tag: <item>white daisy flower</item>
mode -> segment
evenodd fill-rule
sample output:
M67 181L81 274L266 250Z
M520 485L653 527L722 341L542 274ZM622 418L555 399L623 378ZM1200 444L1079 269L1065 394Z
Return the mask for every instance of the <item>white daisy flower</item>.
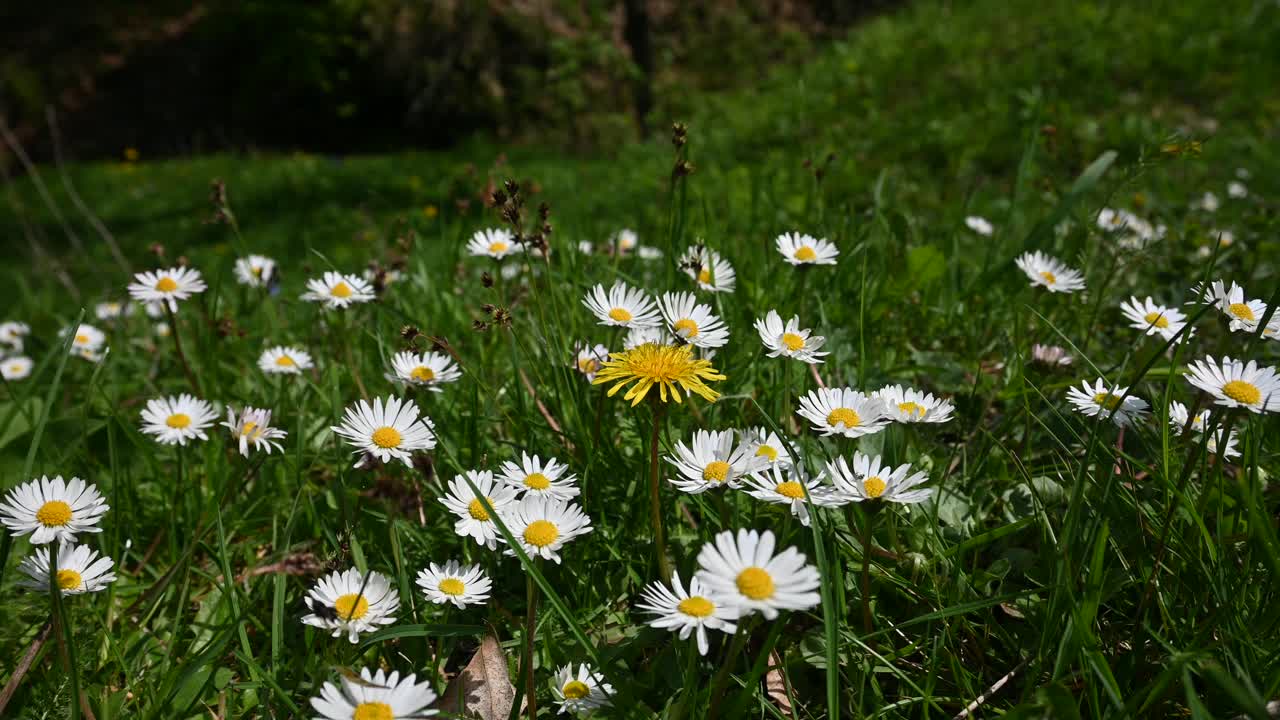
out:
M15 321L7 321L0 324L0 344L6 345L16 351L21 351L24 346L24 339L30 332L30 326L26 323Z
M374 285L380 276L384 288L398 283L403 277L403 273L399 270L394 268L378 267L369 267L364 270L362 274L363 279Z
M325 272L322 278L314 278L307 281L308 291L301 296L301 300L322 303L325 309L344 309L353 304L370 302L375 299L375 294L371 285L359 276L334 272Z
M776 245L778 252L782 254L787 263L793 265L836 265L839 249L832 243L824 239L816 239L806 234L794 233L785 233L776 237Z
M680 259L679 265L689 277L695 280L699 289L712 292L733 292L736 286L736 273L731 264L716 251L701 245L696 245L687 249Z
M842 388L822 388L811 391L800 399L800 408L796 413L811 422L814 429L826 436L837 434L852 438L879 432L890 422L883 400L846 387Z
M762 460L761 464L763 468L774 467L790 467L793 463L791 455L788 451L788 445L783 442L776 433L761 426L756 426L742 431L742 441L751 455Z
M873 394L884 402L886 412L892 420L903 423L943 423L949 421L954 410L952 403L945 399L937 398L932 394L899 385L882 387Z
M248 458L251 450L261 449L270 455L273 449L283 452L283 448L276 440L286 437L288 432L271 426L272 410L245 407L239 414L228 406L227 411L227 420L220 424L229 430L233 438L238 441L240 455Z
M1260 367L1253 359L1247 363L1227 357L1223 358L1221 364L1217 363L1211 355L1204 359L1191 363L1186 375L1189 382L1212 396L1216 404L1231 408L1242 407L1256 413L1269 412L1280 412L1280 380L1274 367Z
M628 228L623 228L610 237L609 242L610 248L615 249L618 254L624 256L639 246L638 235L632 230Z
M373 673L363 667L358 678L342 677L340 686L325 682L319 696L310 700L311 706L321 715L314 720L416 720L437 715L439 711L428 707L438 699L430 682L416 683L416 676L411 674L401 679L397 671L386 675L381 668Z
M811 565L805 564L805 556L793 546L774 556L775 538L772 532L741 529L735 534L727 530L716 535L714 542L703 545L697 559L700 568L695 576L708 590L736 606L743 616L759 611L768 620L776 619L780 610L805 610L816 606L821 602L817 590L820 583L819 572Z
M656 305L644 290L632 288L619 280L607 292L602 285L597 284L583 299L583 304L595 314L602 325L632 328L658 326L661 321Z
M608 360L610 353L604 345L599 344L592 346L588 343L575 343L573 351L575 356L574 368L583 375L588 382L593 381L597 372L601 369L603 363Z
M1242 182L1236 181L1230 181L1227 186L1227 194L1229 198L1236 199L1242 199L1248 196L1248 189Z
M523 499L511 505L502 515L502 519L513 536L529 556L552 560L559 565L561 561L558 551L568 542L593 530L590 520L576 504L543 495L526 494ZM515 556L514 549L508 548L505 554Z
M165 303L161 302L145 302L141 304L146 315L152 319L157 319L166 317ZM173 312L177 312L176 308Z
M464 537L472 537L479 544L491 550L496 549L499 536L499 532L491 514L479 498L484 497L492 511L500 514L506 524L509 507L516 502L516 490L494 479L493 472L480 470L469 470L465 474L471 485L461 475L449 481L449 492L437 499L458 518L454 528L457 535ZM470 488L475 485L475 492Z
M258 366L265 374L298 374L313 367L312 357L306 351L296 347L280 346L275 346L264 351L258 359Z
M0 361L0 377L7 381L13 381L25 379L30 375L33 367L33 362L31 358L24 356L11 356Z
M1068 267L1052 256L1037 251L1030 253L1025 253L1016 259L1017 266L1027 275L1033 286L1039 285L1053 292L1069 293L1085 289L1085 284L1081 273Z
M691 293L664 293L659 304L662 315L672 333L686 343L701 348L718 348L728 343L729 331L720 318L713 314L710 305L698 303L696 297Z
M1077 411L1088 417L1110 417L1113 423L1121 428L1146 419L1149 406L1147 402L1135 396L1125 396L1128 387L1109 388L1103 379L1097 379L1093 385L1084 380L1080 388L1072 387L1068 393L1068 399Z
M257 288L269 286L274 278L276 265L274 260L266 256L251 254L246 257L238 258L234 265L234 273L238 282L249 287Z
M394 624L399 601L396 591L387 577L377 572L370 572L367 578L354 568L344 571L335 571L317 581L303 600L312 612L302 618L302 623L331 631L332 637L346 636L351 643L356 643L360 634L376 630L381 626Z
M1203 194L1199 200L1193 203L1193 207L1203 210L1210 213L1215 212L1219 209L1221 203L1217 196L1213 193L1208 191Z
M469 605L484 604L489 597L492 585L491 581L479 565L461 565L457 560L450 560L441 566L431 562L427 568L420 571L415 582L422 589L428 600L438 605L447 603L451 603L461 610Z
M578 495L580 491L576 484L576 477L567 471L567 466L550 457L544 464L537 455L530 456L522 451L520 464L510 461L504 462L500 470L499 479L505 484L526 495L540 495L562 500L568 500Z
M578 251L584 254L592 254L594 250L594 244L588 240L582 240L577 243Z
M43 544L56 540L66 543L75 543L78 533L96 533L102 531L97 525L109 507L95 486L73 477L68 483L59 475L51 479L46 476L12 488L0 506L0 520L12 536L31 534L30 543Z
M107 301L95 304L95 317L99 320L112 320L117 319L123 316L129 316L133 314L134 308L132 304L116 301Z
M151 399L142 411L142 432L155 436L156 440L162 444L177 444L185 446L188 440L196 439L208 440L205 429L214 423L218 416L211 404L188 394L184 393L177 396Z
M755 320L755 326L763 344L769 350L768 357L783 356L796 359L809 364L816 364L824 362L821 358L830 353L818 351L825 342L825 337L812 335L810 329L800 327L798 316L794 316L784 324L776 311L771 309L764 318Z
M902 464L895 469L883 464L880 456L871 456L855 451L852 466L841 456L826 465L827 473L831 476L834 487L833 493L842 500L857 502L882 501L904 504L915 504L923 501L932 495L932 488L916 489L919 485L929 480L925 472L911 473L911 464Z
M570 713L581 717L585 717L610 704L614 689L609 683L605 682L603 676L597 673L587 664L583 662L575 674L572 664L560 668L556 674L553 692L561 714Z
M156 336L162 338L168 338L171 334L172 330L169 324L164 322L158 322L153 325L153 330Z
M1201 294L1205 301L1216 305L1229 321L1229 330L1233 332L1242 331L1251 333L1256 331L1258 324L1267 312L1267 305L1261 300L1248 300L1242 287L1233 281L1229 286L1219 279L1202 290Z
M740 487L743 477L767 464L767 460L761 456L757 456L751 444L737 442L735 430L714 431L698 430L693 433L692 442L687 446L682 440L676 443L672 456L664 456L667 461L676 467L681 476L668 481L685 493L698 494L714 489L727 487L734 488Z
M364 462L364 454L369 453L384 463L397 459L412 468L411 457L412 453L419 450L430 450L436 446L433 423L428 416L420 416L418 407L414 401L388 396L385 401L381 398L375 398L373 405L362 399L347 408L341 425L331 427L332 431L357 448L356 454L362 456L354 467L361 467Z
M80 324L75 328L71 349L72 354L81 354L82 356L95 355L103 348L107 337L103 331L89 324ZM70 327L62 329L59 333L59 337L65 337L73 331Z
M653 326L651 327L634 327L629 330L623 341L624 350L630 350L645 344L673 345L675 341L674 337L662 326Z
M166 269L138 273L134 275L134 282L128 286L129 295L136 300L146 303L166 304L171 310L176 310L178 302L205 291L207 287L201 276L200 272L192 268L182 267L173 267Z
M461 372L449 355L437 352L415 353L406 351L395 354L392 359L392 373L386 374L387 379L407 385L424 387L433 392L442 392L441 386L446 383L454 382L461 377Z
M1067 350L1059 346L1053 345L1034 344L1032 348L1032 361L1053 367L1070 366L1073 362L1073 357L1069 354Z
M967 216L964 222L969 229L978 234L985 237L991 237L994 232L994 226L985 218L978 216Z
M1235 237L1233 231L1212 229L1208 232L1205 244L1200 244L1197 249L1197 256L1203 258L1211 257L1216 249L1220 248L1224 251L1235 244Z
M469 240L467 247L468 253L473 256L484 256L500 260L508 256L522 251L522 247L514 242L513 234L504 228L490 228L476 231Z
M1144 331L1148 335L1158 335L1166 340L1170 340L1179 334L1186 325L1186 316L1178 310L1155 303L1150 296L1141 301L1136 296L1121 305L1121 310L1129 321L1132 328Z
M731 635L737 631L738 608L707 591L696 577L691 578L687 592L677 572L672 574L671 589L661 582L650 583L642 593L642 601L636 605L637 609L655 616L646 623L652 627L678 632L679 640L686 640L695 632L698 649L701 655L706 655L709 648L707 629L718 630Z
M1176 435L1181 435L1190 421L1190 431L1201 437L1205 434L1211 412L1204 409L1193 418L1189 418L1189 411L1186 405L1176 401L1172 401L1169 407L1169 421L1171 428ZM1237 434L1234 430L1227 434L1225 443L1219 442L1224 435L1224 428L1220 428L1207 439L1206 448L1211 454L1218 455L1225 459L1229 459L1240 456L1236 448ZM1220 444L1224 448L1219 452Z
M75 595L101 591L109 584L115 581L116 577L112 570L114 564L111 558L100 555L86 546L58 543L56 582L63 596ZM37 592L48 592L50 585L50 553L48 547L36 548L31 555L23 559L18 568L28 578L20 581L19 585Z
M655 260L663 257L663 251L659 248L651 246L642 246L637 246L637 256L643 260Z
M753 497L769 503L787 505L793 516L797 517L805 527L811 523L805 493L815 506L829 506L843 504L848 501L834 494L829 487L822 484L822 472L812 477L802 469L773 467L763 471L758 471L748 476L745 481L744 490Z

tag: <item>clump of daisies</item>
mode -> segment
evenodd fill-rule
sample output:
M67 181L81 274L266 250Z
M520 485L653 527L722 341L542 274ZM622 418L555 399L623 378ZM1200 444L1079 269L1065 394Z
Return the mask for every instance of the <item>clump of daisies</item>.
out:
M153 436L159 443L171 445L175 444L185 446L188 441L209 439L205 430L219 418L211 403L184 393L177 396L162 397L149 400L141 413L143 423L142 432Z
M1145 420L1149 412L1149 405L1145 400L1128 394L1128 387L1111 387L1102 379L1098 379L1092 385L1085 380L1079 388L1073 387L1068 391L1068 399L1076 411L1088 417L1106 417L1119 427L1125 427Z
M778 236L775 241L777 250L784 258L787 263L794 266L817 265L836 265L839 249L832 243L825 239L817 239L806 234L794 233L785 233Z
M387 577L377 572L371 572L366 576L354 569L336 571L320 579L304 599L311 613L302 618L303 623L329 631L333 637L346 636L351 643L357 643L359 635L395 623L399 602L396 590Z
M370 283L359 276L352 274L344 274L330 271L324 273L321 278L314 278L307 281L307 292L300 296L303 301L320 303L323 308L331 310L336 309L344 309L354 304L366 303L374 300L376 296Z
M1039 251L1022 254L1014 261L1030 280L1032 285L1043 287L1052 292L1070 293L1086 289L1082 274L1078 271L1067 266L1059 260Z
M795 315L784 324L779 314L771 308L765 317L755 320L755 327L764 345L768 350L768 357L787 357L809 364L823 363L822 358L830 353L820 351L826 337L813 335L810 329L801 327L799 317Z
M385 400L377 397L372 405L365 399L347 407L341 425L330 427L332 431L357 448L355 453L361 457L354 466L358 468L364 465L366 455L370 455L385 463L395 459L410 467L413 452L435 448L436 440L432 420L420 413L415 401L389 396Z
M394 355L391 362L392 372L385 374L388 380L411 386L422 387L437 393L442 392L442 385L453 382L461 377L461 373L449 355L437 352L415 353L410 350Z

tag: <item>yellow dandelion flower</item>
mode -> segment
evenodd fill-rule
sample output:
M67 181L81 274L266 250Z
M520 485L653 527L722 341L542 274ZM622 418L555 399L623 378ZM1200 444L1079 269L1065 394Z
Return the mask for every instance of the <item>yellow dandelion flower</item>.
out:
M603 363L592 384L615 382L608 392L610 397L626 386L635 383L623 397L634 406L641 402L654 385L658 386L661 400L666 403L668 394L677 402L682 402L679 385L690 395L696 394L713 403L720 394L708 386L705 381L717 381L727 379L714 368L709 360L694 358L692 346L673 346L655 343L645 343L630 350L611 354L611 359Z

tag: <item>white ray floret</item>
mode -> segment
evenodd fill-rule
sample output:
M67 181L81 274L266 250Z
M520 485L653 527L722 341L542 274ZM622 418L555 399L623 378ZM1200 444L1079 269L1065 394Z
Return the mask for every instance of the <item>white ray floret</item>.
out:
M214 424L218 417L211 403L188 394L184 393L177 396L150 399L141 413L142 423L142 432L154 436L156 440L162 444L176 444L185 446L188 441L196 439L203 440L209 439L204 430Z
M1166 340L1170 340L1179 334L1186 327L1186 318L1183 313L1175 309L1155 303L1150 296L1141 301L1135 296L1120 305L1122 312L1129 321L1132 328L1143 331L1148 335L1158 335ZM1188 337L1193 333L1188 333L1183 337Z
M764 318L760 318L755 321L755 327L764 345L769 351L768 357L788 357L810 364L823 363L822 358L830 353L819 351L825 341L825 337L812 335L812 331L807 328L800 328L799 316L794 316L784 323L778 313L771 309Z
M237 259L234 266L234 273L238 282L249 287L258 288L269 286L274 278L276 265L274 260L266 256L251 254L245 257Z
M659 304L661 313L671 333L686 343L701 348L718 348L728 343L729 332L722 320L713 313L710 305L698 303L694 294L687 293L664 293Z
M411 456L415 451L434 449L436 442L432 421L425 415L420 416L418 407L414 401L389 396L384 400L376 397L372 406L365 399L347 407L342 423L330 429L357 448L356 453L361 457L354 467L362 467L366 452L386 464L395 458L411 468Z
M884 402L886 413L895 421L903 423L942 423L950 421L954 408L950 401L936 397L932 394L899 385L882 387L873 394Z
M371 285L365 279L353 274L344 274L330 271L324 273L321 278L314 278L307 281L308 291L300 297L304 301L321 303L325 309L343 309L358 303L366 303L375 299L375 294Z
M579 495L580 491L576 484L576 476L569 472L567 466L553 458L548 458L544 463L536 454L531 456L522 451L519 464L506 460L501 467L498 477L504 484L526 495L539 495L562 500L568 500Z
M653 616L647 623L652 627L677 632L680 640L687 640L691 635L695 635L700 655L706 655L709 649L708 630L716 630L729 634L736 633L739 613L737 608L706 589L696 577L690 579L687 591L677 572L671 577L671 588L660 582L650 583L643 592L641 602L637 603L637 609Z
M781 610L805 610L816 606L821 602L817 590L820 583L819 573L794 546L774 555L775 538L772 532L741 529L735 533L727 530L716 535L713 543L704 544L697 557L699 568L695 576L705 587L738 608L743 616L760 611L768 621L775 619Z
M1033 286L1041 286L1053 292L1071 293L1085 288L1083 277L1079 271L1070 268L1055 258L1039 251L1025 253L1017 258L1015 262L1030 280Z
M502 228L490 228L476 231L469 240L467 247L468 253L473 256L482 256L500 260L517 253L522 252L522 246L515 243L511 232Z
M576 504L541 495L526 495L523 499L513 504L501 516L507 528L526 554L560 563L561 559L558 551L568 542L593 530L589 519ZM506 554L515 555L514 549L508 548Z
M111 558L100 555L86 546L59 543L54 546L58 553L55 581L63 596L75 595L100 591L117 578L112 569L114 564ZM39 592L48 592L50 587L50 549L46 547L36 548L31 555L23 559L18 568L27 577L19 582L20 586Z
M896 468L883 464L880 456L871 456L858 452L854 452L852 465L841 456L826 465L827 473L831 478L834 488L833 493L842 500L856 502L866 502L881 501L902 504L915 504L923 501L932 495L932 489L917 487L928 480L927 474L923 472L911 473L911 464L902 464Z
M853 438L878 432L890 422L883 400L846 387L842 388L821 388L810 392L800 398L797 414L811 422L813 428L826 436L837 435Z
M1099 378L1092 385L1087 381L1083 381L1080 387L1072 387L1068 392L1068 399L1076 411L1088 417L1109 417L1113 423L1119 427L1125 427L1145 420L1150 411L1147 401L1132 395L1126 395L1128 387L1109 387L1105 380Z
M457 517L454 528L456 534L463 537L471 537L479 544L493 551L497 546L499 532L489 508L502 515L505 523L507 510L516 502L517 493L514 489L495 480L492 471L469 470L462 476L458 476L450 480L447 494L437 499ZM489 509L481 502L480 497L486 498Z
M413 673L403 678L396 671L388 675L381 669L371 673L368 668L362 668L358 677L343 677L338 685L327 682L323 685L319 696L311 698L310 705L320 715L314 720L415 720L439 715L439 710L429 708L438 699L429 680L418 683Z
M182 267L172 267L167 269L138 273L134 275L134 281L128 287L129 295L140 302L166 305L171 310L176 311L178 302L205 291L207 287L201 276L200 272L192 268Z
M483 604L488 600L492 585L491 581L479 565L463 565L455 560L450 560L442 566L431 562L427 568L420 571L416 581L428 600L438 605L449 603L461 609L469 605Z
M778 236L775 242L778 252L782 254L787 263L794 266L809 265L836 265L839 249L832 243L824 239L816 239L806 234L794 233L785 233Z
M271 426L272 410L246 407L238 413L228 406L227 420L220 424L229 430L233 439L237 441L240 454L248 458L252 450L264 450L268 455L274 450L284 452L278 440L286 437L288 433L284 430Z
M30 535L31 544L45 544L56 540L65 543L75 543L78 534L102 532L97 525L109 507L95 486L75 477L66 482L59 474L51 479L45 476L11 488L0 507L0 521L12 536Z
M456 381L461 377L461 372L448 354L436 352L417 353L406 351L395 354L392 359L392 372L385 375L389 380L411 386L424 387L433 392L442 392L442 385Z
M304 600L312 612L302 618L302 623L327 630L334 637L346 636L351 643L357 643L360 634L377 630L381 626L393 624L396 620L395 614L399 606L399 600L395 589L387 577L377 572L370 572L367 578L354 568L344 571L336 571L318 580Z
M1274 367L1263 367L1253 360L1245 362L1225 356L1219 364L1211 355L1190 364L1186 376L1189 382L1212 396L1216 404L1231 408L1242 407L1256 413L1271 412L1280 412L1280 380Z
M645 291L631 287L619 280L606 291L603 285L597 285L583 298L583 303L598 319L601 325L632 328L657 326L662 322L655 302Z

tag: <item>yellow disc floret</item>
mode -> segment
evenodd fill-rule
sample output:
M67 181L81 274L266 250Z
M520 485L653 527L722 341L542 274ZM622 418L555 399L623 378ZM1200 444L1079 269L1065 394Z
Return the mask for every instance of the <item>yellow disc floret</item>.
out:
M561 691L565 698L576 700L586 698L590 693L590 688L584 683L576 679L568 681L562 688Z
M857 412L849 408L840 407L835 409L830 412L827 418L827 423L833 427L843 423L846 428L852 428L860 426L860 417Z
M468 506L468 513L472 519L482 522L486 522L490 520L490 516L485 507L478 498L471 500ZM492 502L491 498L486 497L485 500L492 508Z
M346 594L337 598L334 603L334 610L338 617L343 620L353 619L360 619L368 612L369 604L366 598L361 594Z
M1256 316L1251 307L1244 303L1233 303L1229 305L1229 311L1232 315L1241 320L1252 321L1256 320Z
M803 499L805 495L803 486L799 482L793 481L789 481L777 484L775 491L782 496L794 500Z
M1144 321L1149 325L1159 329L1167 329L1169 326L1169 322L1163 313L1152 312L1146 314L1144 317Z
M392 449L398 447L402 441L402 437L400 432L396 428L388 426L383 426L374 430L371 436L372 443L380 448L387 449Z
M365 702L356 706L352 717L355 720L394 720L395 716L393 710L389 704L380 702Z
M440 592L452 596L459 596L465 594L465 585L460 579L451 577L440 581L438 588Z
M631 321L633 317L632 313L627 309L619 307L614 307L608 313L608 317L616 322L623 323Z
M736 579L736 586L743 595L753 600L765 600L772 597L775 592L775 586L772 578L768 572L762 568L753 566L745 569L739 573Z
M79 589L83 583L81 573L71 569L62 569L57 572L56 579L57 584L60 589L66 591Z
M37 511L35 516L37 521L47 527L65 526L72 520L73 514L69 504L60 500L51 500L43 504Z
M673 324L673 328L676 333L681 334L687 339L691 339L695 337L699 334L699 328L697 324L694 320L687 318L683 318L678 320Z
M885 481L878 476L873 476L866 478L863 482L863 487L865 496L872 499L876 499L882 496L887 486Z
M159 279L154 287L154 289L160 292L169 293L175 291L178 287L177 282L172 278L168 276L164 276Z
M526 476L524 480L524 485L529 488L535 490L545 490L550 487L551 483L550 479L542 473L535 472Z
M557 540L560 534L556 525L550 521L544 520L535 520L526 527L523 534L525 541L534 546L540 548L549 546Z
M799 334L787 332L783 334L781 340L788 350L793 352L801 350L805 347L805 339Z
M340 281L330 289L330 294L334 297L342 299L348 298L352 296L353 292L349 285L344 282Z
M688 616L701 618L711 616L715 610L715 606L713 602L704 597L698 596L692 596L681 601L677 606L679 611Z
M435 377L434 371L428 367L420 365L414 368L410 374L411 378L419 382L427 383L432 381Z
M1241 380L1233 380L1224 384L1222 388L1222 392L1231 399L1242 404L1249 405L1255 405L1259 403L1261 399L1261 393L1258 387L1248 382Z
M182 413L176 413L169 416L165 421L167 426L174 429L184 429L191 425L191 419L189 415Z
M795 259L804 262L811 262L817 259L817 254L813 247L806 245L797 249L794 254Z

